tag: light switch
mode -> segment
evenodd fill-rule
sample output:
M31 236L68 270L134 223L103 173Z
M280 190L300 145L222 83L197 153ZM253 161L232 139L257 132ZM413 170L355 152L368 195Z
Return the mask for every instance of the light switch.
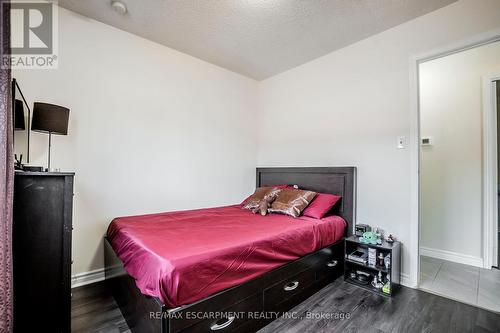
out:
M433 143L432 137L422 137L421 140L421 145L424 146L431 146Z
M399 136L397 139L397 148L400 149L404 149L405 147L406 141L405 136Z

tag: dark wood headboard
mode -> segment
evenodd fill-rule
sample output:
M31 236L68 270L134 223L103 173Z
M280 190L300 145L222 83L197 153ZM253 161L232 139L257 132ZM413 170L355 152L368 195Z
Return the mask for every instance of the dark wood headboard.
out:
M334 206L332 213L341 216L347 221L348 225L346 232L347 236L353 235L355 219L356 187L356 167L273 167L271 168L257 168L256 177L256 183L257 187L287 184L290 185L298 185L300 189L311 190L317 192L333 194L342 196L342 200Z

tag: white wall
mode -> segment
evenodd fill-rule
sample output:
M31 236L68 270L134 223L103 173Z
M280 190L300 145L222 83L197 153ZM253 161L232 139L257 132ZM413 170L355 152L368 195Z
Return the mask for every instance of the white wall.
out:
M463 0L315 60L264 81L259 86L260 104L258 161L261 166L287 165L294 166L354 165L358 167L358 221L379 226L396 235L403 243L403 276L407 282L416 283L406 279L415 265L416 253L409 252L416 244L411 244L410 223L411 183L410 152L408 148L400 150L396 148L397 136L410 136L409 58L413 56L500 27L500 0Z
M433 142L432 146L422 146L421 153L421 246L426 254L433 256L440 255L445 251L451 252L471 264L482 265L482 134L482 77L500 72L500 41L421 64L419 69L420 83L420 102L421 136L432 136Z
M74 261L73 274L103 267L102 238L111 219L117 216L237 203L253 190L255 182L256 148L256 104L257 82L165 47L59 8L59 69L53 70L12 71L30 102L41 101L62 105L71 108L69 136L54 136L53 141L53 167L77 172L75 180L73 250ZM32 133L32 165L46 165L47 135Z

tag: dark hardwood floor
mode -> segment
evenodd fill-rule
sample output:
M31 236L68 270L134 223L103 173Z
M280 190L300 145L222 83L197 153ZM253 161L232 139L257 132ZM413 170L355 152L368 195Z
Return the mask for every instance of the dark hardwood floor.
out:
M376 295L338 279L290 311L296 318L280 318L259 331L259 333L284 332L424 332L500 332L500 314L494 313L418 290L402 287L393 299ZM102 283L98 283L73 289L72 310L72 332L129 332L127 325L112 297L107 294ZM343 319L337 317L343 315Z
M113 297L106 292L103 281L85 286L72 289L72 305L71 316L72 332L130 332L126 323Z

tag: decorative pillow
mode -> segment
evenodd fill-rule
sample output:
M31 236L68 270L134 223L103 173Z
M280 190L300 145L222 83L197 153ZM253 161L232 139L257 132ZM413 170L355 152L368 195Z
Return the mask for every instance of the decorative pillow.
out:
M323 218L331 209L341 198L341 196L334 195L332 194L318 193L314 199L303 211L302 215L314 218L319 219Z
M268 212L273 213L278 213L288 215L294 217L298 217L300 214L309 204L314 198L316 194L316 192L302 190L289 188L286 188L281 191L273 202L271 206L268 210Z
M244 203L243 209L247 209L252 210L258 207L261 201L263 200L271 202L273 201L281 190L280 188L276 187L261 187L257 188L253 195L248 198Z
M253 194L249 196L240 204L242 207L246 205L249 201L255 195L255 191L254 194ZM264 188L276 188L281 189L286 188L289 186L287 185L275 185L277 186L273 186L261 187Z

